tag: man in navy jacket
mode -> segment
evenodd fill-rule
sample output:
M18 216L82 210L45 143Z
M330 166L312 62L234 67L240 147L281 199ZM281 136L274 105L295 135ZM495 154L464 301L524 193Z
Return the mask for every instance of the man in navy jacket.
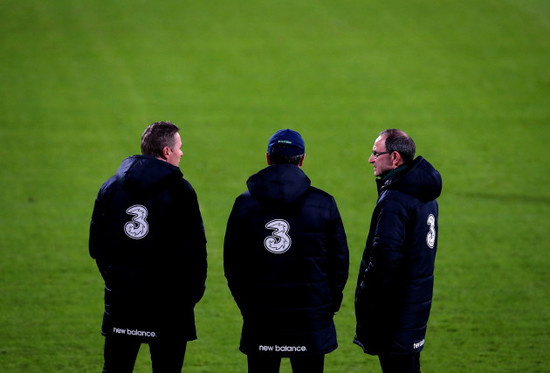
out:
M336 332L333 317L340 307L343 291L348 275L349 256L345 232L335 200L332 196L310 185L310 180L301 169L305 154L305 145L299 133L288 129L276 132L269 141L267 159L269 166L250 177L247 182L248 190L237 198L228 221L224 245L224 268L229 287L242 314L243 322L240 349L248 357L248 373L270 373L279 371L281 357L289 357L294 372L314 373L323 371L325 354L337 348Z
M433 166L420 156L414 159L416 149L413 141L405 132L395 129L382 131L376 140L369 161L373 165L378 187L378 199L372 218L366 245L360 267L356 291L356 334L354 342L362 347L366 353L378 355L384 373L407 373L420 372L420 352L424 345L426 329L432 301L433 289L434 265L437 247L438 223L438 205L436 199L441 193L442 183L440 174Z
M90 254L96 261L100 272L105 282L105 308L102 330L105 340L103 372L132 372L141 343L149 343L154 372L181 372L187 341L196 339L194 307L204 293L207 267L206 258L206 241L203 224L195 191L183 176L178 166L182 155L179 128L170 122L157 122L149 126L143 133L141 146L143 155L132 156L124 160L115 175L105 182L98 193L91 221L89 245Z

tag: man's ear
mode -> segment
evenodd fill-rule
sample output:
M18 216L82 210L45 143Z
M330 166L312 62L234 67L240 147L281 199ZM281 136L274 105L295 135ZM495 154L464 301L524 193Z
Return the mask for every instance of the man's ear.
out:
M391 154L392 159L392 163L395 168L399 167L400 166L404 163L402 158L399 152L395 151Z
M271 162L269 157L269 153L266 152L266 156L267 164L270 165L271 165Z
M306 155L304 154L301 159L298 165L298 167L300 167L301 169L302 166Z
M163 149L163 158L166 159L167 159L171 151L172 150L168 147L170 146L165 146Z

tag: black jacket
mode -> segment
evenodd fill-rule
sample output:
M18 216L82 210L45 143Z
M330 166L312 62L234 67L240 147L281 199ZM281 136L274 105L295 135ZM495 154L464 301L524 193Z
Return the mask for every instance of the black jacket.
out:
M89 245L90 255L94 258L105 281L105 310L102 331L105 335L111 333L136 336L147 339L169 335L187 340L196 339L193 305L200 300L204 292L207 266L206 259L206 241L203 224L195 191L184 178L178 167L150 156L133 156L124 160L115 175L104 183L97 196L91 222Z
M247 182L248 190L237 198L228 221L224 245L224 265L229 287L241 311L244 320L240 349L245 353L273 353L281 356L328 353L337 347L333 315L339 309L342 299L342 294L348 275L348 251L345 232L335 200L332 196L310 185L310 181L299 167L291 165L272 165L251 176Z
M405 354L418 352L422 350L432 300L434 265L437 248L438 220L438 206L436 199L441 193L442 183L440 174L423 157L418 157L411 165L381 180L377 180L379 197L372 218L369 232L360 268L356 291L356 310L357 328L354 342L363 347L364 351L370 354Z

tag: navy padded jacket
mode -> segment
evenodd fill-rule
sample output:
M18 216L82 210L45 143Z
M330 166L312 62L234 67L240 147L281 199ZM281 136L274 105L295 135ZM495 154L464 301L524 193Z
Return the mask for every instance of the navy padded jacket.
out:
M102 331L104 335L112 333L128 335L142 338L146 340L167 335L188 340L196 339L196 334L193 309L204 293L207 267L206 258L206 241L203 224L195 191L184 178L179 168L153 157L138 155L125 159L114 176L105 182L98 193L91 221L89 245L90 256L95 259L105 282L105 310Z
M327 193L311 186L310 181L299 167L291 165L272 165L249 177L248 190L237 198L228 221L224 245L224 265L229 287L243 316L243 327L240 348L243 353L272 353L282 356L328 353L338 347L333 318L342 301L342 293L348 276L349 256L345 232L335 200Z

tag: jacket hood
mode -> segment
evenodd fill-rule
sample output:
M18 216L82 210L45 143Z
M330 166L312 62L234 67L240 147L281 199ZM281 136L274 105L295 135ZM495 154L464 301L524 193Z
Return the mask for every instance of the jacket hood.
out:
M442 189L442 179L440 173L427 161L422 156L418 156L413 162L409 168L382 182L379 181L379 190L390 189L397 189L415 197L425 202L434 200L440 196Z
M299 167L294 165L284 165L277 164L266 167L253 175L247 180L247 186L249 191L253 197L259 200L287 203L292 203L299 199L307 190L311 184L311 181Z
M137 155L126 158L116 172L116 176L122 179L124 187L133 190L149 190L164 182L167 178L181 178L183 175L179 168L169 163L155 158L151 156Z

